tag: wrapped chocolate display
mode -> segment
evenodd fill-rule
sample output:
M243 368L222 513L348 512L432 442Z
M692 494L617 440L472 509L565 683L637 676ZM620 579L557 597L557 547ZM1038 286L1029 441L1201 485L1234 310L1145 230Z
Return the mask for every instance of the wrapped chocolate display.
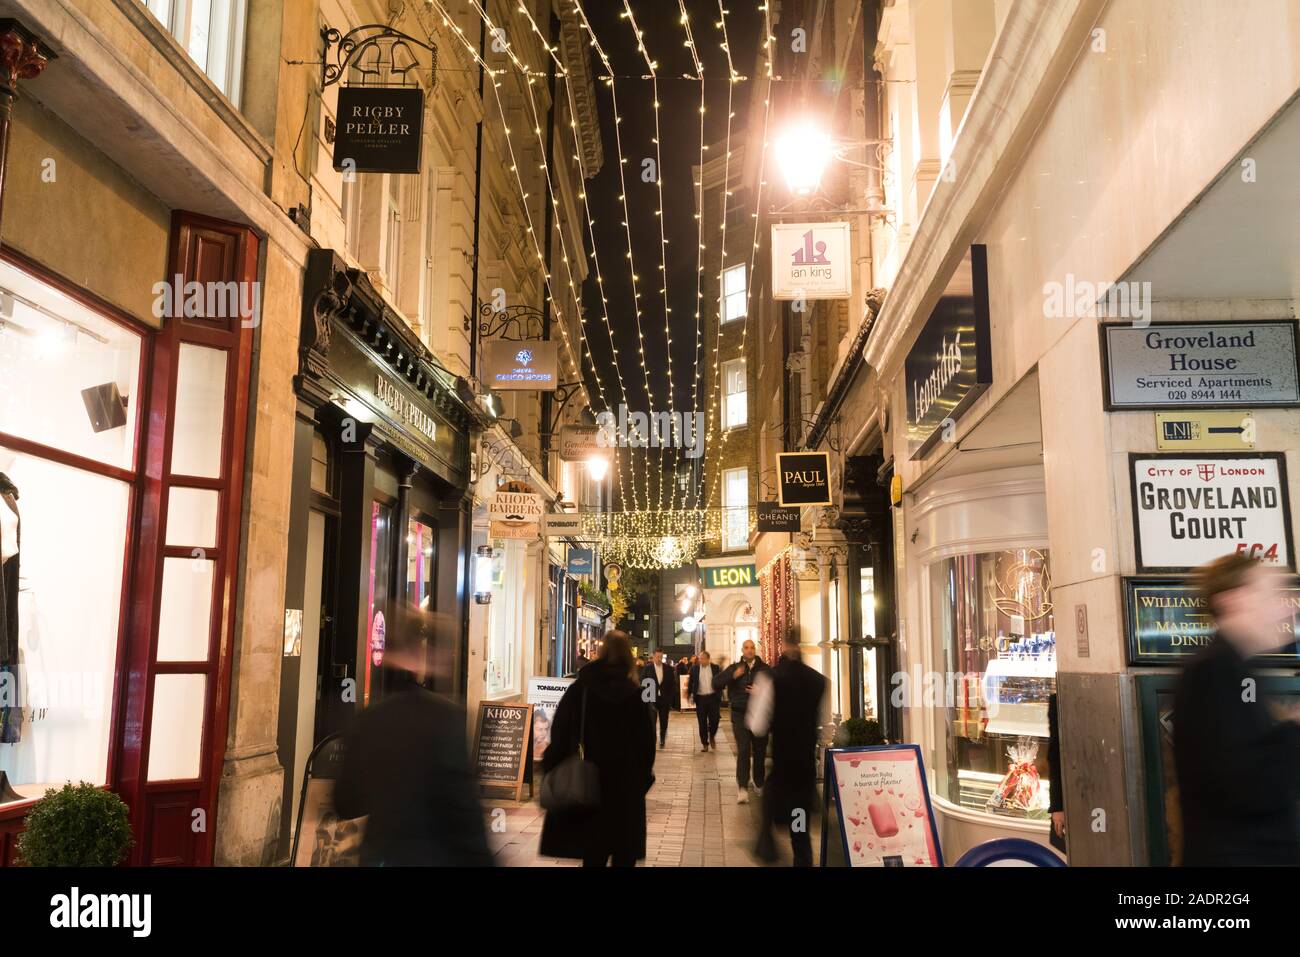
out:
M988 808L1021 811L1027 813L1041 811L1044 806L1040 777L1035 764L1039 746L1033 737L1020 737L1016 744L1007 748L1009 769L988 801Z

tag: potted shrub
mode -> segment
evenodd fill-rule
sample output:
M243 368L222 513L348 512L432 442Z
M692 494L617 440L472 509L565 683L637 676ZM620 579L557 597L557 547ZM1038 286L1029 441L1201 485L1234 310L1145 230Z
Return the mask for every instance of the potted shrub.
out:
M116 794L85 782L74 785L67 783L59 790L51 789L29 809L25 819L25 829L18 839L17 846L22 864L40 867L114 867L123 861L133 842L127 805Z
M836 730L834 737L835 746L840 747L874 746L888 743L882 732L879 722L873 719L857 718L851 718L842 722Z

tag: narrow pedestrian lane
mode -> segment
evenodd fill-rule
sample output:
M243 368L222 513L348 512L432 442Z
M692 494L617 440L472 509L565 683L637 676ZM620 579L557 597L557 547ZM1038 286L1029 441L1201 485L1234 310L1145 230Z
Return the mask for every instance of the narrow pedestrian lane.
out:
M647 855L641 866L662 867L747 867L759 865L753 853L760 820L761 798L751 787L749 804L738 804L735 780L735 749L727 714L724 710L718 733L716 751L701 753L694 711L672 712L666 747L657 752L655 767L656 782L647 796ZM497 799L485 801L488 815L489 838L498 866L579 866L579 861L541 857L538 850L544 813L534 798L518 802ZM782 864L789 864L789 849L778 842Z

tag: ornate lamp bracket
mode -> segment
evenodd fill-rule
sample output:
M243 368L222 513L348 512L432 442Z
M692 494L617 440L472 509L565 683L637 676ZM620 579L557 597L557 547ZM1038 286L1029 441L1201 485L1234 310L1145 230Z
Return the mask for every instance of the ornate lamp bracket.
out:
M384 24L365 24L343 33L335 28L327 26L320 31L323 43L321 60L322 72L322 89L339 82L348 69L366 50L374 48L379 52L379 65L386 65L389 74L399 77L401 85L410 86L406 75L419 64L409 50L409 44L419 47L431 53L430 78L430 93L436 87L438 52L437 44L417 38ZM404 47L406 54L400 62L394 54ZM364 70L367 77L372 71Z

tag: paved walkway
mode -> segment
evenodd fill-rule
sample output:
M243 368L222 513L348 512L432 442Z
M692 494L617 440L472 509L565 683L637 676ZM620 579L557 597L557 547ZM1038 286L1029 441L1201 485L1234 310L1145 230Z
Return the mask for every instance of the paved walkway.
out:
M728 714L724 709L717 739L717 751L701 753L695 712L673 712L670 718L667 747L657 752L655 767L656 782L647 796L647 855L643 866L668 867L686 866L729 867L758 865L752 853L758 829L761 799L751 788L749 805L736 804L735 755ZM539 857L537 850L544 813L535 801L488 800L489 837L498 863L507 866L576 866L580 862ZM789 847L781 848L784 863L788 863Z

